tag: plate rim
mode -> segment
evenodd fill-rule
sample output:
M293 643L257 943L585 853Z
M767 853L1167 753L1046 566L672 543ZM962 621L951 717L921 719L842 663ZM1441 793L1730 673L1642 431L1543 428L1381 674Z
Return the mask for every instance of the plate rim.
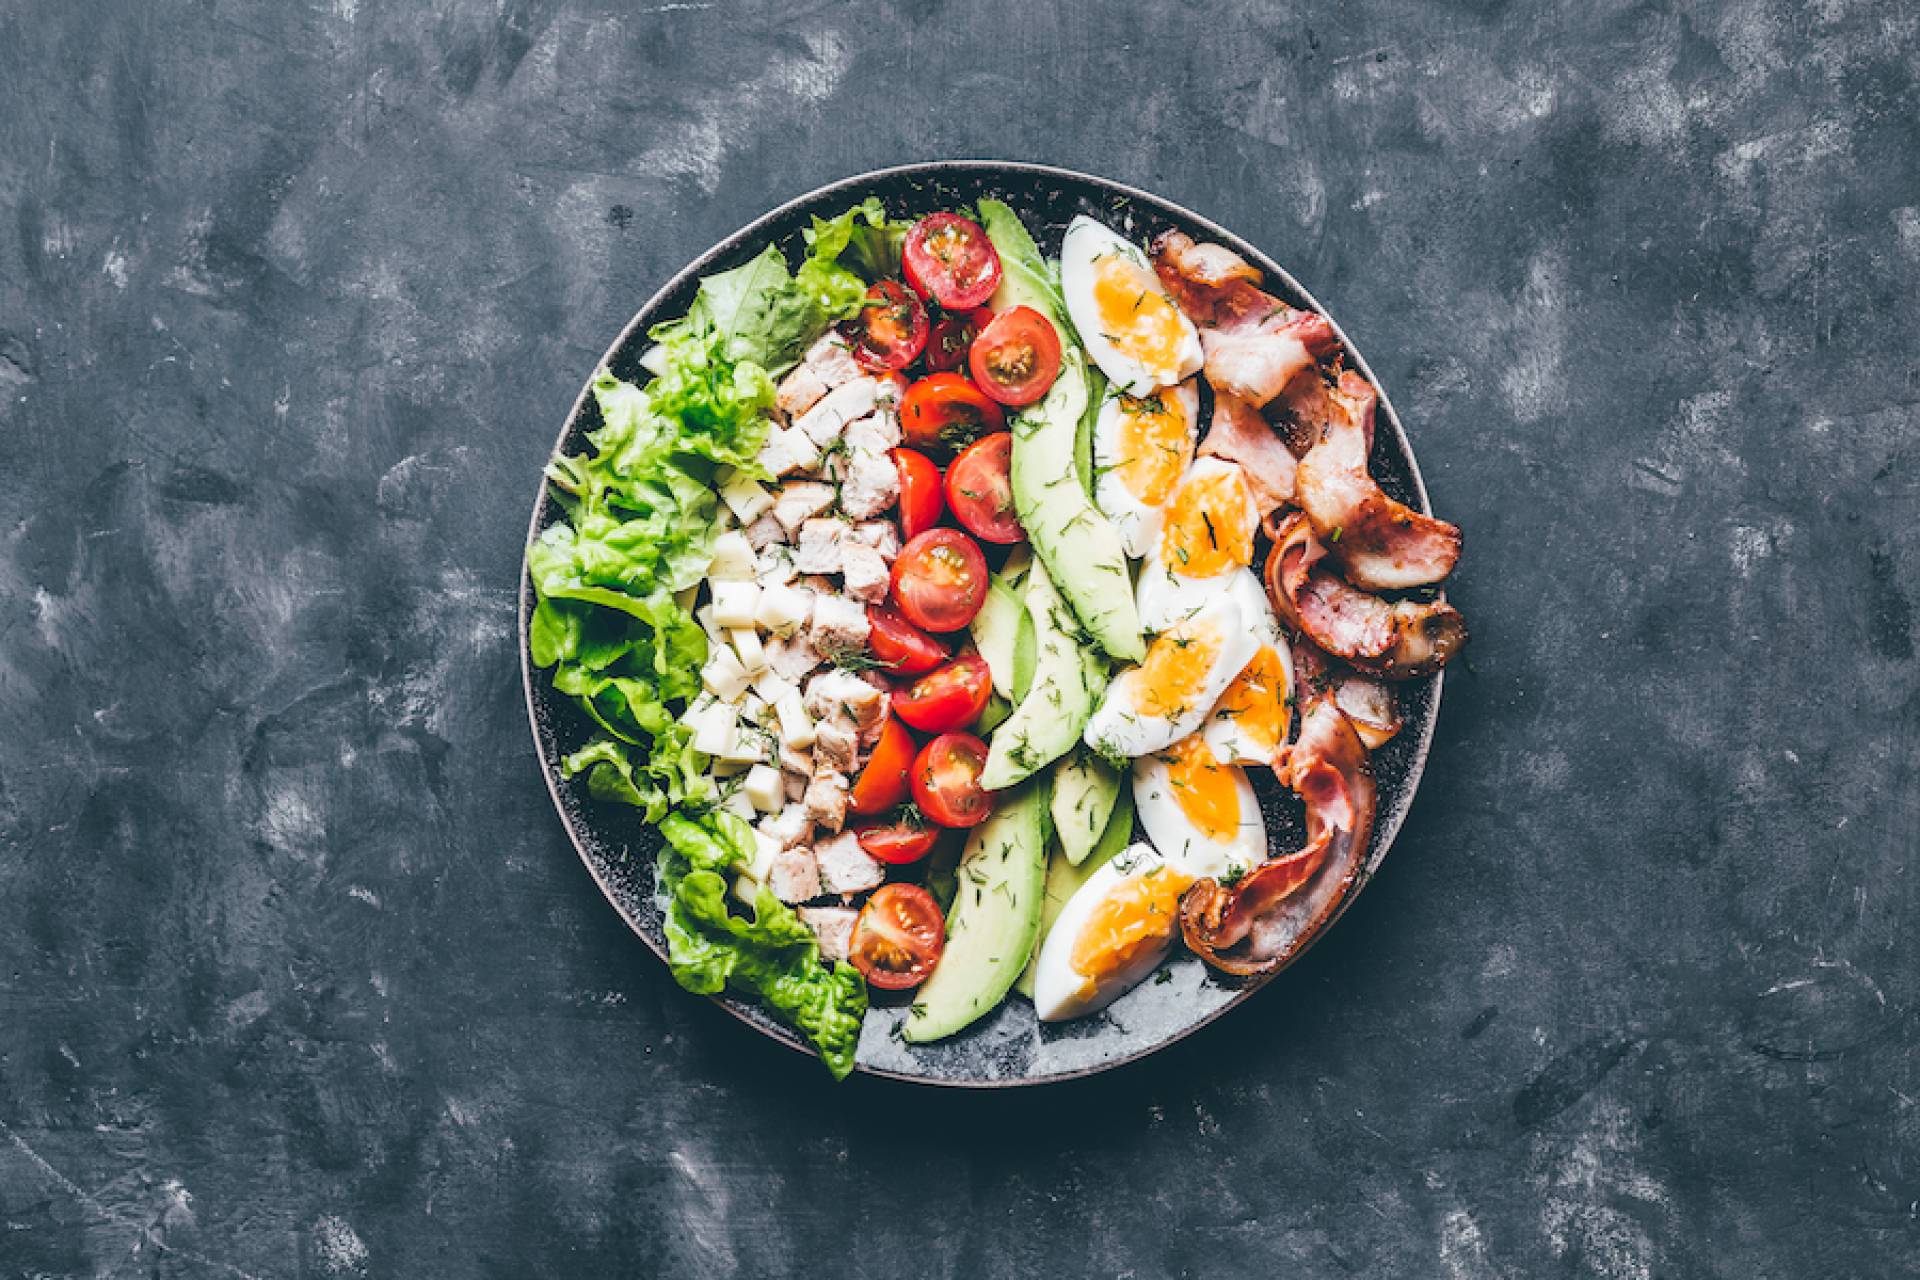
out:
M1408 470L1418 510L1431 515L1431 504L1419 462L1386 389L1339 322L1284 266L1243 236L1165 196L1110 178L1045 163L983 159L955 159L904 163L861 172L819 185L768 209L713 243L646 297L602 354L594 370L609 366L656 307L744 241L800 208L837 193L852 194L888 180L909 179L959 171L1088 184L1129 200L1155 206L1191 226L1251 250L1256 265L1283 283L1330 323L1345 353L1373 388ZM855 1061L852 1072L932 1088L997 1090L1040 1086L1087 1078L1125 1067L1179 1043L1238 1008L1294 964L1333 928L1368 884L1395 843L1417 798L1440 715L1446 675L1444 669L1431 676L1431 699L1420 723L1404 781L1405 803L1372 833L1370 849L1350 885L1274 971L1243 982L1232 998L1169 1035L1134 1050L1091 1065L1040 1075L960 1079L919 1075ZM560 790L558 771L541 736L529 635L534 601L528 554L542 530L549 494L542 466L518 571L517 637L527 721L543 781L570 845L609 905L664 966L668 961L667 951L629 912L590 855ZM752 1019L724 993L704 997L743 1024L806 1058L817 1054L789 1030ZM547 455L549 461L560 453L592 391L591 373L569 406Z

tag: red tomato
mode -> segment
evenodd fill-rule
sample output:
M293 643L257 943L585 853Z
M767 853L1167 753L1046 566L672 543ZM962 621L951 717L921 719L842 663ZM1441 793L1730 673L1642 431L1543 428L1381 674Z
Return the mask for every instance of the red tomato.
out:
M899 513L902 535L909 539L938 524L943 512L940 472L936 465L922 454L905 448L896 448L890 452L896 466L900 483Z
M1024 540L1024 531L1017 514L1011 490L1010 471L1013 436L1003 431L983 438L964 451L950 466L944 482L947 505L961 525L982 540L998 544L1012 544Z
M918 885L892 882L875 890L857 917L849 945L849 960L873 987L900 991L920 985L933 971L945 947L945 918L932 895Z
M871 815L883 812L903 802L909 791L907 772L916 753L916 744L900 722L890 717L886 722L870 757L850 791L848 808L856 814Z
M992 800L978 783L989 750L982 740L970 734L954 732L938 736L921 748L910 769L910 785L915 804L933 821L947 827L973 827L984 821L992 812Z
M860 313L845 325L855 361L865 368L878 372L903 368L918 358L925 346L929 327L926 312L918 296L897 281L889 279L876 282L867 290L867 304Z
M923 675L947 661L950 655L948 647L905 620L895 608L889 605L869 605L867 611L870 628L868 648L889 674L904 676Z
M893 865L903 865L919 861L933 850L943 828L916 822L899 821L856 828L856 835L863 850L881 862Z
M921 677L910 686L894 690L891 698L894 715L921 732L938 734L972 725L985 707L992 690L991 674L987 664L977 653L967 653L949 664Z
M917 221L904 240L902 263L904 277L921 295L933 298L943 309L956 310L978 307L987 301L999 284L1002 275L1000 259L985 231L975 222L951 213L935 213Z
M1003 407L958 373L939 372L917 381L909 387L899 412L906 443L923 450L959 451L981 436L1005 429Z
M1020 305L998 315L976 339L970 351L969 365L975 381L984 393L1005 406L1024 406L1042 398L1058 375L1061 359L1060 340L1051 322L1039 312Z
M908 542L895 559L891 573L892 598L907 621L925 630L940 633L956 631L967 626L981 609L987 588L987 565L979 545L963 533L949 528L937 528L923 532Z
M971 311L949 312L933 324L925 354L926 364L931 371L947 371L960 370L967 364L969 349L976 336L992 319L991 311L980 308Z

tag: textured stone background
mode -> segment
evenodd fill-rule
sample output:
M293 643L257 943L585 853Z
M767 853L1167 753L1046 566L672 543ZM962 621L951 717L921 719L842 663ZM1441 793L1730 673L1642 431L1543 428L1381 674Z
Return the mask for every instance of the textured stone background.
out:
M1919 712L1913 604L1920 587L1920 13L1906 3L1188 5L440 3L26 0L0 12L0 1276L908 1275L1813 1277L1907 1275L1920 1248ZM561 415L607 340L677 264L775 201L869 166L958 154L1057 161L1148 186L1232 225L1288 263L1356 335L1406 415L1439 508L1468 530L1457 593L1477 640L1448 697L1423 796L1382 877L1329 940L1249 1009L1136 1069L1031 1096L950 1096L824 1076L676 988L600 899L560 835L530 752L514 660L512 592L533 481Z

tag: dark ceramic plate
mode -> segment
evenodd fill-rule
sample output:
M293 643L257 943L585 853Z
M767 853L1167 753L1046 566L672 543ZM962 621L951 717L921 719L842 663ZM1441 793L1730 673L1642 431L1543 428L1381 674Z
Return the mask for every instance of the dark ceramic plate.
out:
M895 216L913 216L987 196L1003 199L1020 214L1045 251L1056 253L1068 220L1085 212L1141 242L1170 227L1228 246L1267 273L1266 287L1297 307L1323 309L1273 260L1232 233L1165 199L1104 179L1050 167L992 162L950 162L908 166L861 175L818 189L760 217L692 262L642 307L603 358L622 379L644 381L638 362L651 325L686 313L701 277L740 265L771 240L797 262L811 215L830 216L872 194ZM867 1018L858 1051L858 1069L874 1074L940 1085L987 1087L1042 1083L1096 1072L1140 1058L1204 1026L1272 980L1226 981L1182 950L1169 962L1170 981L1146 981L1097 1016L1063 1024L1038 1024L1030 1003L1017 995L960 1036L934 1045L908 1046L897 1037L904 1006L876 1007ZM654 863L659 837L630 810L590 802L580 781L563 779L556 762L589 736L589 721L530 662L525 636L535 598L523 564L520 600L521 661L532 727L551 794L570 839L599 886L636 934L663 958L662 906L655 894ZM1411 804L1433 732L1442 680L1436 676L1398 687L1405 730L1372 757L1380 796L1371 846L1354 876L1311 886L1299 899L1296 958L1338 918L1381 864ZM1430 511L1415 459L1396 414L1382 389L1371 469L1388 493ZM1305 836L1299 806L1267 776L1256 778L1274 850L1298 848ZM578 453L600 416L585 386L561 429L555 453ZM777 1041L810 1053L796 1036L751 1002L722 996L723 1007ZM528 542L560 514L543 484L534 510ZM1373 381L1367 362L1341 332L1342 345L1359 371ZM1259 1012L1279 1017L1278 995Z

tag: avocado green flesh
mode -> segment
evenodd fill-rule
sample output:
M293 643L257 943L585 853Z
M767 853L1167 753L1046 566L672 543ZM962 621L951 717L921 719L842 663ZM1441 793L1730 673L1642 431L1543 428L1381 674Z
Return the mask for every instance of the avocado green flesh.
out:
M1131 844L1133 829L1133 803L1130 788L1120 788L1118 799L1105 829L1088 857L1077 866L1066 859L1056 840L1049 859L1043 894L1042 913L1029 962L1016 984L1016 990L1031 999L1033 995L1038 954L1063 907L1098 869Z
M1091 502L1079 478L1076 455L1080 419L1087 406L1088 385L1083 354L1076 349L1064 352L1060 373L1044 399L1015 418L1010 480L1016 507L1038 561L1046 567L1079 621L1106 652L1120 661L1139 662L1146 651L1126 558L1118 530Z
M1001 261L1003 270L1001 282L990 300L990 308L997 313L1022 305L1035 309L1052 321L1065 342L1074 335L1053 266L1046 260L1018 215L1006 203L988 198L976 203L982 226Z
M1073 629L1071 614L1042 563L1037 562L1028 579L1025 609L1034 627L1034 657L1031 685L1011 716L994 732L980 779L981 787L993 792L1020 783L1074 747L1094 709L1095 700L1104 684L1104 665L1098 653L1080 643Z
M1087 405L1078 422L1076 437L1075 458L1076 470L1082 486L1089 499L1093 499L1095 491L1093 465L1093 436L1099 412L1107 390L1107 380L1098 368L1089 364L1087 368L1088 386Z
M909 1010L902 1034L909 1043L927 1043L955 1034L998 1006L1017 980L1040 927L1046 869L1047 788L1034 784L1002 799L994 813L970 834L958 869L955 895L947 915L947 941L939 962Z
M1061 849L1070 863L1077 865L1084 861L1106 829L1121 788L1121 773L1089 750L1082 747L1060 761L1052 773L1051 814Z

